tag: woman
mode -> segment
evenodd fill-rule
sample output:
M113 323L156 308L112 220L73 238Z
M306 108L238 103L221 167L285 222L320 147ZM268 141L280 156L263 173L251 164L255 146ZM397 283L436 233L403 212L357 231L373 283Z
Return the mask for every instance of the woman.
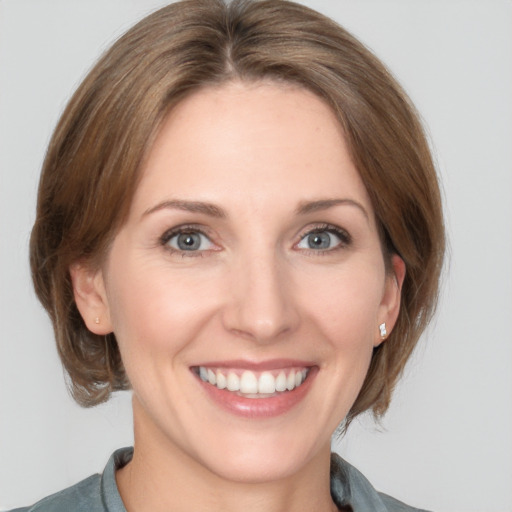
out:
M216 0L192 0L170 5L140 22L113 46L84 80L62 116L49 147L40 183L37 217L31 240L31 262L36 292L53 320L58 348L76 400L87 407L102 402L115 390L133 388L135 448L116 451L104 472L37 504L33 510L413 510L376 491L358 471L330 452L331 435L342 422L345 429L357 415L371 409L377 417L386 412L393 388L435 306L444 246L442 214L436 175L422 128L407 97L378 60L349 34L326 18L294 3L270 1L225 3Z

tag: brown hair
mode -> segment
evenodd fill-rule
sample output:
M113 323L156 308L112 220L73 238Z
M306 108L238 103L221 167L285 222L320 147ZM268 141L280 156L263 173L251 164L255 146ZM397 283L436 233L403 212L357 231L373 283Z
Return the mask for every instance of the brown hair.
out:
M202 87L232 80L253 81L268 79L295 83L314 92L330 105L342 125L355 164L371 198L378 223L389 252L396 252L405 260L407 271L402 291L402 305L395 328L386 341L375 351L364 385L346 420L370 408L379 416L387 410L394 385L435 308L444 249L444 233L440 194L429 147L416 112L406 95L379 60L356 39L331 20L303 6L284 0L237 0L227 5L221 0L185 0L168 6L145 18L118 40L93 68L73 96L59 122L48 149L41 176L36 219L31 238L31 264L36 293L52 319L60 357L70 377L70 388L75 399L86 407L106 400L111 392L129 387L114 334L99 336L88 331L75 305L69 272L70 265L81 260L97 266L108 250L109 244L126 217L139 178L141 163L164 117L177 102Z

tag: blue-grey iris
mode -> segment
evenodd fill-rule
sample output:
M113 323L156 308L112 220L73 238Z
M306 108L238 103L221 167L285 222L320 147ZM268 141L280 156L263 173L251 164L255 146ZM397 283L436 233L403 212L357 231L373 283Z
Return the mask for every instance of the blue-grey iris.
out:
M330 248L331 238L330 234L326 232L320 233L312 233L307 236L307 241L309 248L314 249L326 249Z
M201 242L201 238L200 234L194 233L183 233L177 236L177 244L180 250L188 251L195 250L199 249Z

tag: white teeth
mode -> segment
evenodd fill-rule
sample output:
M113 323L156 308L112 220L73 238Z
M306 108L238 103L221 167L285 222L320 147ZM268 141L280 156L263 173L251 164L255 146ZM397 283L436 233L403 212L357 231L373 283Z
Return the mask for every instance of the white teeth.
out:
M229 372L227 378L227 389L230 391L239 391L240 389L240 380L238 376L234 373L233 372Z
M224 374L217 370L216 375L216 386L220 389L225 389L227 386L227 380Z
M276 379L275 386L275 390L278 392L282 392L286 390L287 386L287 379L285 374L282 370L277 377Z
M308 373L308 369L300 369L298 370L290 369L287 376L286 370L281 370L276 376L275 372L267 371L262 372L259 376L254 372L247 370L243 371L240 377L236 370L227 371L227 376L225 370L199 367L199 376L203 381L215 386L219 389L226 389L232 392L239 392L251 398L258 398L258 394L263 396L267 396L287 391L291 391L302 384L306 378Z
M296 373L292 372L288 375L287 380L287 386L286 386L289 391L293 390L295 387L295 374Z
M240 390L242 393L253 394L258 392L258 380L253 372L249 371L244 371L241 377L240 382Z
M258 392L264 394L271 394L275 393L276 389L276 380L271 373L267 372L263 372L260 376L258 382Z

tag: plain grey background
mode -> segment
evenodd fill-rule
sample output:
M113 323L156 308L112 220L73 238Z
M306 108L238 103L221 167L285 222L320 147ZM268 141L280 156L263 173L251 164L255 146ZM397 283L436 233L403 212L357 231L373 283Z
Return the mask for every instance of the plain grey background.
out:
M503 0L306 0L302 2L332 17L358 36L384 60L402 83L425 118L442 178L451 251L438 318L407 368L388 415L378 429L368 417L355 422L346 438L334 446L366 475L377 488L411 504L442 512L469 511L503 512L512 510L512 15L512 2ZM70 94L102 51L140 17L168 2L153 0L0 0L0 483L0 510L28 504L102 469L112 450L132 442L129 393L118 394L111 402L87 411L76 406L67 394L48 319L33 295L29 274L27 248L34 210L39 170L52 129Z

